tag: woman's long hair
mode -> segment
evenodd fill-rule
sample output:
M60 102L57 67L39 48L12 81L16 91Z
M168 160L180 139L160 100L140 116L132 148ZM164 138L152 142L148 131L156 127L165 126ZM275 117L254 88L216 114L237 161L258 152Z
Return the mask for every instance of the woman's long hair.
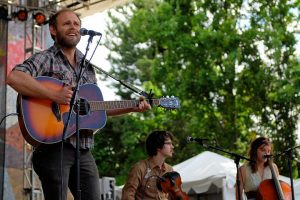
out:
M262 145L272 145L270 140L268 138L264 137L259 137L255 139L251 144L251 146L248 153L250 158L252 161L256 161L257 159L257 149ZM249 164L251 167L253 173L257 172L258 168L257 167L256 162L250 162ZM268 164L266 161L265 166L269 165Z

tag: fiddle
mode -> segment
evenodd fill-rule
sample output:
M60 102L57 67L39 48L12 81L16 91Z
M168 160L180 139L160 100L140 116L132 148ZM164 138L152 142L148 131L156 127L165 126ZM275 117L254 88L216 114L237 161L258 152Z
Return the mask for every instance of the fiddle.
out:
M181 190L181 184L182 184L180 175L178 172L174 171L170 172L168 172L163 175L163 177L160 177L158 183L158 188L162 191L169 194L172 200L187 200L189 199L186 193Z
M267 179L261 182L259 186L258 191L257 199L260 200L292 200L291 187L286 182L279 180L278 179L274 169L273 163L271 159L270 158L266 158L268 159L268 164L270 168L272 176L272 179Z

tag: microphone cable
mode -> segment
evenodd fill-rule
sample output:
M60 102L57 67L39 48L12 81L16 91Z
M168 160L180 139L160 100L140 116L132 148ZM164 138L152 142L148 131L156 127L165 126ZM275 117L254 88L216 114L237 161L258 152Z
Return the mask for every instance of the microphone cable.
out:
M11 113L6 115L1 119L0 123L0 127L1 125L6 118L10 116L19 115L19 113Z

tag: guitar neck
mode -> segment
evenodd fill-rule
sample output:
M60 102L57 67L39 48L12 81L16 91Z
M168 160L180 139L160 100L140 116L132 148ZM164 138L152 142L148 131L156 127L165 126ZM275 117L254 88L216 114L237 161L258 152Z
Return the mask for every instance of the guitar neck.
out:
M90 107L90 111L107 110L121 109L130 108L134 108L138 106L140 101L138 100L121 100L119 101L89 101ZM152 99L151 106L156 105L154 106L160 105L160 99ZM145 100L149 103L150 104L149 100Z

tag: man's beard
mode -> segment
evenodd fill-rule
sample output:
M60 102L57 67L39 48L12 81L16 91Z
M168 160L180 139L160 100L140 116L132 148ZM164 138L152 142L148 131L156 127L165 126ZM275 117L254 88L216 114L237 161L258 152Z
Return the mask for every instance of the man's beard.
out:
M76 46L79 42L80 41L80 37L77 38L73 40L65 37L61 34L58 32L57 31L56 39L58 44L62 46L63 47L72 48L76 47Z

